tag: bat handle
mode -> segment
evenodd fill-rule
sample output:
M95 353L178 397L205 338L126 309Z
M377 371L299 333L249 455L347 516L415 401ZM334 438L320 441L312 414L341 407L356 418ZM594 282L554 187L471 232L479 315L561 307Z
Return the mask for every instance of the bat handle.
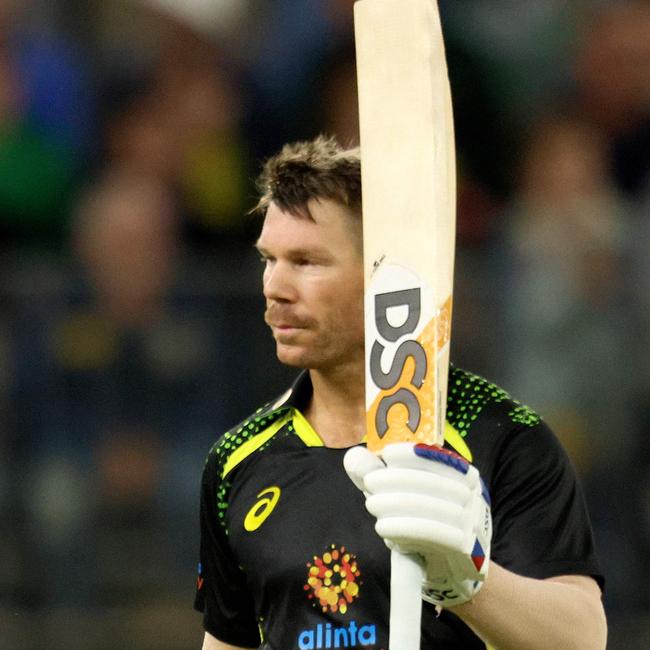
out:
M389 650L420 650L421 624L422 608L421 587L424 576L424 562L420 556L412 554L404 554L392 549L391 554L391 594L389 640Z

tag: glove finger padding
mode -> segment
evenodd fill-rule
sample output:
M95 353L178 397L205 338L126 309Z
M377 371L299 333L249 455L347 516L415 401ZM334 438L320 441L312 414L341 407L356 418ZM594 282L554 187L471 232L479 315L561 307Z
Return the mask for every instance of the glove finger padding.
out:
M492 528L489 496L477 469L457 454L436 446L401 443L387 446L382 453L383 462L365 448L359 447L348 450L344 466L354 482L366 495L366 508L377 518L376 530L389 547L408 553L419 553L426 560L426 577L423 587L423 598L438 605L448 607L466 602L479 590L487 574Z
M385 465L377 455L369 451L366 447L358 446L349 449L344 456L344 467L346 472L358 489L366 493L365 481L365 477L370 471L385 468Z
M401 493L391 493L375 494L368 497L366 503L367 510L377 518L377 532L383 537L392 539L404 549L408 547L409 552L421 552L420 548L431 548L431 539L435 536L442 550L464 551L465 536L462 532L467 525L465 511L462 507L444 500L419 494ZM431 530L432 525L438 530Z
M380 469L368 472L364 478L365 491L374 494L402 492L434 497L443 493L446 501L455 503L462 507L466 505L471 496L471 490L469 486L455 479L433 473L429 467L422 469L403 468L389 465L390 471L382 471L387 468L383 464ZM430 460L424 462L430 465Z

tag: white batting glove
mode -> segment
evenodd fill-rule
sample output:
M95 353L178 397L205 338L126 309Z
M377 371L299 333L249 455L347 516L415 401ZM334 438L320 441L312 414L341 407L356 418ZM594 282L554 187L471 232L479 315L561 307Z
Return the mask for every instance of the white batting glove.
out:
M390 548L408 554L417 553L426 560L426 576L422 588L422 598L436 605L449 608L471 600L481 587L488 572L492 526L489 495L477 469L460 456L441 447L407 443L399 443L385 446L381 459L364 447L355 447L346 452L344 466L351 479L366 495L366 507L377 519L375 529Z

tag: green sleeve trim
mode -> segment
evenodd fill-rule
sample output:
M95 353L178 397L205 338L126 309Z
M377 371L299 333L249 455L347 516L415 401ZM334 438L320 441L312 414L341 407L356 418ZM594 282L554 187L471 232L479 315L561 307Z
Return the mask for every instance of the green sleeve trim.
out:
M511 406L508 415L512 423L530 427L537 425L540 421L540 416L531 409L515 400L505 391L496 385L477 375L453 367L449 377L446 418L463 439L466 436L473 423L478 419L482 411L490 404L500 404L507 401Z

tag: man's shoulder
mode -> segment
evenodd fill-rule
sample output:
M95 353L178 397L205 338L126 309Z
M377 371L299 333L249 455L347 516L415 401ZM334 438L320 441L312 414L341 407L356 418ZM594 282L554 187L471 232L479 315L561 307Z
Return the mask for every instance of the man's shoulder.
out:
M504 454L526 455L533 451L557 449L558 445L552 432L535 411L516 400L504 389L478 374L451 366L449 374L445 437L445 442L458 453L477 466L489 484L495 469L503 464Z
M533 427L541 423L541 418L535 411L516 400L504 389L487 379L475 373L451 365L449 373L446 417L449 424L463 437L472 432L482 429L485 424L491 429L508 430Z
M260 447L274 436L284 425L290 417L292 409L289 399L291 395L291 389L280 396L264 404L219 437L210 449L206 463L215 466L222 477L226 475L234 465Z

